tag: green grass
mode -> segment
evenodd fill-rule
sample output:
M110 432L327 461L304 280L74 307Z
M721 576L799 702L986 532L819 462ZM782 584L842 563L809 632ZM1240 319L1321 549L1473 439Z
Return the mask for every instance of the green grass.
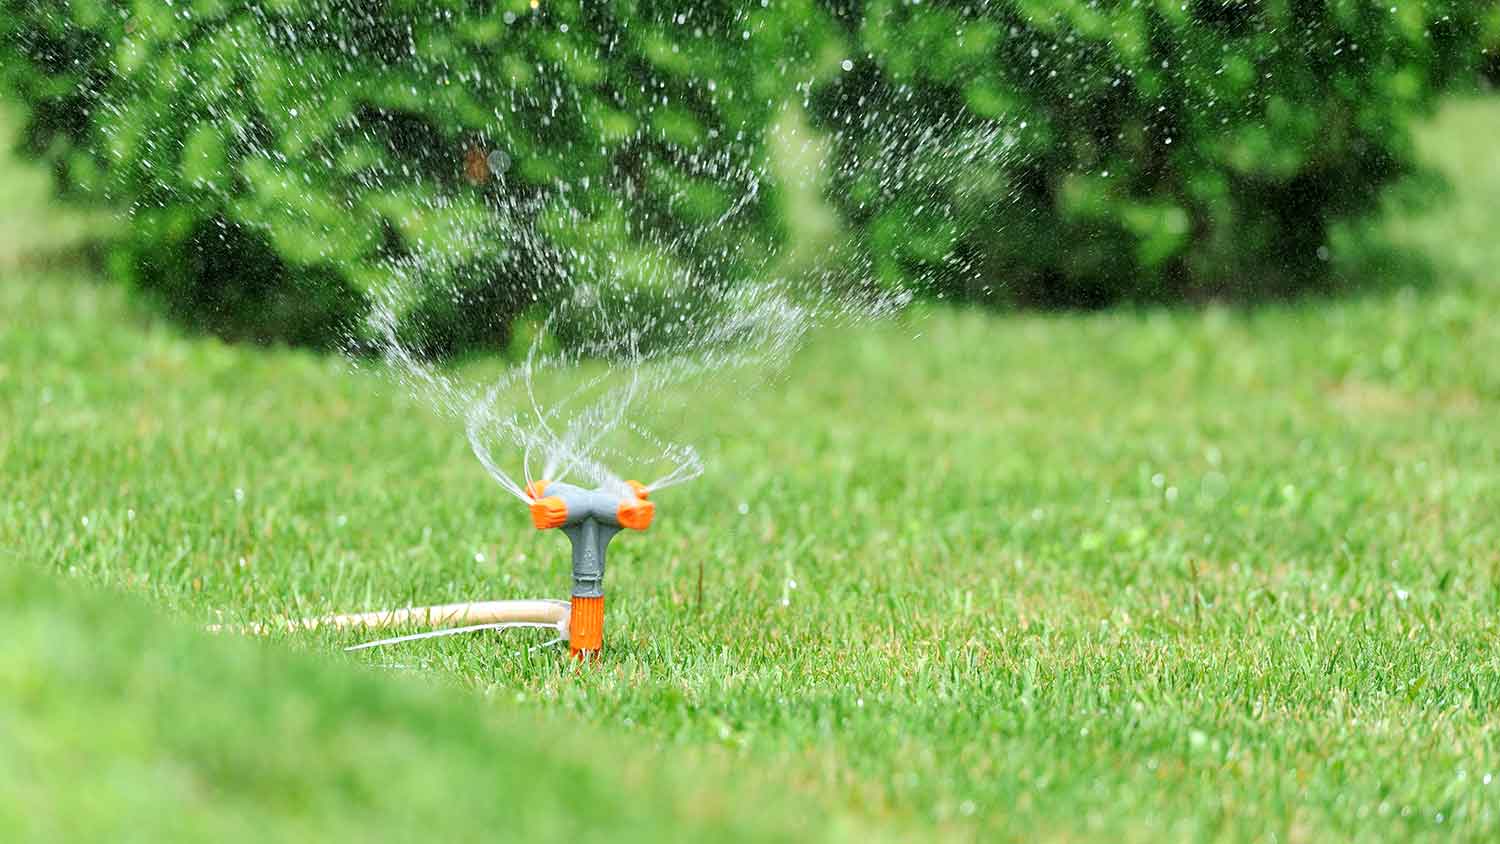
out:
M1422 137L1429 159L1453 181L1452 194L1419 208L1392 207L1379 229L1400 260L1339 257L1364 293L1276 307L1007 316L945 310L817 337L784 377L752 396L707 395L678 423L712 460L704 479L658 496L658 524L611 547L609 662L584 672L527 636L454 638L348 658L332 633L248 643L196 633L194 623L484 597L563 595L566 549L558 536L540 536L484 476L456 429L372 374L305 353L230 347L155 322L117 289L65 265L0 267L0 554L22 574L4 574L0 666L0 838L112 831L193 841L244 828L289 837L405 838L413 828L486 835L507 817L543 838L598 828L649 837L908 837L999 840L1493 840L1500 831L1500 321L1499 102L1454 103Z
M0 569L6 612L0 623L7 650L0 662L0 726L0 840L14 841L226 841L605 840L659 841L662 829L705 840L797 839L799 834L837 834L837 827L787 816L757 817L753 804L739 804L726 767L661 760L645 740L582 724L566 729L513 707L495 708L453 689L429 688L245 643L214 641L102 593L66 594L31 569Z

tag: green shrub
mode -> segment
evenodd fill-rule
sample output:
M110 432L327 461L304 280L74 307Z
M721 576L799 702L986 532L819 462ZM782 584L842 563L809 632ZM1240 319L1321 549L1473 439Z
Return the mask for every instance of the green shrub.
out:
M781 236L760 175L761 133L808 62L786 60L831 31L813 5L680 4L442 0L69 0L63 3L0 0L0 33L19 50L3 75L31 109L26 148L52 162L67 193L129 206L133 223L112 257L112 268L186 318L229 336L326 344L342 339L393 278L404 278L402 329L417 348L440 355L473 343L502 343L514 315L587 282L626 302L648 301L664 278L697 270L731 278L756 264Z
M1408 125L1442 86L1484 62L1479 43L1500 24L1495 7L1458 0L994 0L990 3L876 0L861 4L570 2L515 0L104 0L0 0L0 41L14 49L0 75L31 109L26 149L51 161L68 194L128 206L133 216L110 266L183 319L229 337L330 345L354 332L372 302L399 308L401 337L430 356L504 344L517 314L574 307L563 342L586 343L589 313L626 312L657 332L684 315L683 285L717 289L762 268L786 236L767 171L765 137L785 102L805 97L836 149L830 191L881 283L1000 303L1094 306L1120 300L1282 295L1326 284L1331 226L1370 207L1380 188L1412 166Z
M1500 86L1500 2L1492 5L1488 12L1483 14L1480 19L1482 54L1481 67L1489 85Z
M1348 0L1003 0L987 4L870 0L859 16L844 17L862 59L817 95L820 122L840 137L840 177L833 195L864 237L876 275L886 283L928 282L940 295L1045 305L1092 306L1118 300L1283 295L1326 283L1329 226L1369 208L1380 188L1412 166L1409 123L1431 105L1440 86L1477 62L1476 18L1483 6L1464 0L1386 3Z

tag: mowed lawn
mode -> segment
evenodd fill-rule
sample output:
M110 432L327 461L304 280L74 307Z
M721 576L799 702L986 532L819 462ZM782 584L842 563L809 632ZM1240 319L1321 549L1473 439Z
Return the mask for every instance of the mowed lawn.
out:
M459 431L376 373L307 352L227 346L164 323L88 269L75 244L87 226L47 203L39 174L9 161L0 224L0 840L410 839L416 829L451 838L931 838L998 840L1495 840L1500 828L1500 228L1500 100L1454 102L1422 135L1423 149L1451 186L1419 203L1394 201L1375 231L1334 244L1350 293L1288 305L1054 315L924 311L885 324L823 332L761 391L708 390L673 425L710 459L703 479L659 494L657 524L611 546L606 664L583 671L528 631L458 637L345 655L356 636L317 633L252 642L201 632L204 623L470 599L566 595L567 544L531 530L524 510L486 478Z

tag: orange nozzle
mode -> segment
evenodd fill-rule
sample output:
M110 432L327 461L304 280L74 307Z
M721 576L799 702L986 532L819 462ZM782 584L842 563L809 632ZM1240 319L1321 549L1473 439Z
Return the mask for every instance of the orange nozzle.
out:
M649 498L650 491L647 486L638 481L632 480L627 480L626 483L633 491L638 498L644 500Z
M567 507L565 502L562 498L555 496L537 499L530 506L530 510L535 527L539 530L549 529L559 527L565 524L567 520Z
M648 501L637 499L623 501L618 505L617 518L620 524L624 527L636 530L646 530L652 522L654 515L654 504Z
M534 501L543 497L546 489L550 482L546 480L537 480L528 483L525 488L525 494Z
M573 596L571 600L571 611L569 620L570 652L575 658L584 659L598 655L602 648L602 640L604 609L604 596L586 597Z

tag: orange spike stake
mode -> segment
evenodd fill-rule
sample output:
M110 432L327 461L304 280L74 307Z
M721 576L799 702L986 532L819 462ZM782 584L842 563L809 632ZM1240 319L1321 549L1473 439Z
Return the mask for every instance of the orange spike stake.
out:
M569 621L570 640L569 645L571 654L574 658L585 661L598 658L602 648L602 640L604 613L604 596L586 597L573 596L571 600L571 613Z

